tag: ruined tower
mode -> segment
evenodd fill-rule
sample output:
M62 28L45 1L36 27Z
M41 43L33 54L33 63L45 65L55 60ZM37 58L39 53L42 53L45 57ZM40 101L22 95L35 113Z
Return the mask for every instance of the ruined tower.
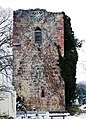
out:
M46 10L42 9L36 9L34 10L30 9L28 10L20 10L14 11L13 22L13 52L14 56L13 69L13 82L18 96L23 97L25 100L26 105L27 103L27 108L28 110L32 110L34 108L41 111L60 111L65 110L65 99L64 82L62 79L60 72L58 51L56 45L61 47L60 51L62 56L64 55L64 23L63 14L61 13L57 13L47 12Z

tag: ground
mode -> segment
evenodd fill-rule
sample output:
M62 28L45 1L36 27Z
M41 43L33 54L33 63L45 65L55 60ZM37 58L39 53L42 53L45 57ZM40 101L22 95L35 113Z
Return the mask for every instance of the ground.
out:
M78 115L74 116L70 116L65 118L66 119L86 119L86 113L85 113Z
M86 119L86 113L84 113L83 114L72 116L68 116L64 118L66 119ZM57 118L52 118L55 119L63 119L63 117L55 117ZM46 118L48 117L44 118L45 119L52 119L50 118ZM39 119L44 119L41 117L39 117ZM19 119L21 119L21 117L16 118ZM27 117L23 119L29 119ZM33 119L32 117L31 119ZM36 119L35 117L34 119ZM38 119L38 118L37 117L37 119Z

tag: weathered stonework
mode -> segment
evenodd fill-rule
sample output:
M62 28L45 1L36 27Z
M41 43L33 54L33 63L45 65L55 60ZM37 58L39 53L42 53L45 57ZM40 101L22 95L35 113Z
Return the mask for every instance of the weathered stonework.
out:
M31 10L20 10L14 11L13 33L13 43L14 63L14 68L13 75L14 77L13 82L18 95L24 98L27 105L27 109L30 110L34 108L34 106L37 110L46 111L60 111L65 110L65 99L64 82L60 74L59 62L59 58L57 48L55 45L56 44L61 46L61 54L64 55L64 25L63 14L61 13L52 13L42 9L37 9L33 10L29 9Z

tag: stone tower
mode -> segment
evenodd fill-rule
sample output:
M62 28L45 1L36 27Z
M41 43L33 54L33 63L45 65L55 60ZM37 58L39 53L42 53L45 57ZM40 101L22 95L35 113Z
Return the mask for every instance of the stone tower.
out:
M27 103L27 108L28 110L32 110L34 108L41 111L60 111L65 110L65 99L64 82L62 79L60 72L59 61L58 51L56 46L60 45L61 49L60 51L63 57L64 53L64 23L63 14L61 13L57 13L47 12L46 10L42 9L36 9L34 10L31 9L27 10L20 10L14 11L13 26L13 48L14 60L13 81L14 85L18 96L23 97L25 100L26 105Z

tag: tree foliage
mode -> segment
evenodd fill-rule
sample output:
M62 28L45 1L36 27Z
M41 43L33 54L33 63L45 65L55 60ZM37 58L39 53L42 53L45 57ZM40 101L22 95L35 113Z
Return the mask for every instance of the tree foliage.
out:
M26 111L26 106L24 98L22 98L18 96L17 95L16 102L16 110L19 111Z
M63 79L65 82L65 95L66 109L73 104L75 98L76 90L76 66L78 58L77 47L81 47L81 42L78 42L78 39L75 38L74 33L71 26L71 21L70 17L68 17L63 11L64 19L64 57L62 57L60 53L60 49L58 46L59 58L59 63L61 70L61 74L63 78Z

